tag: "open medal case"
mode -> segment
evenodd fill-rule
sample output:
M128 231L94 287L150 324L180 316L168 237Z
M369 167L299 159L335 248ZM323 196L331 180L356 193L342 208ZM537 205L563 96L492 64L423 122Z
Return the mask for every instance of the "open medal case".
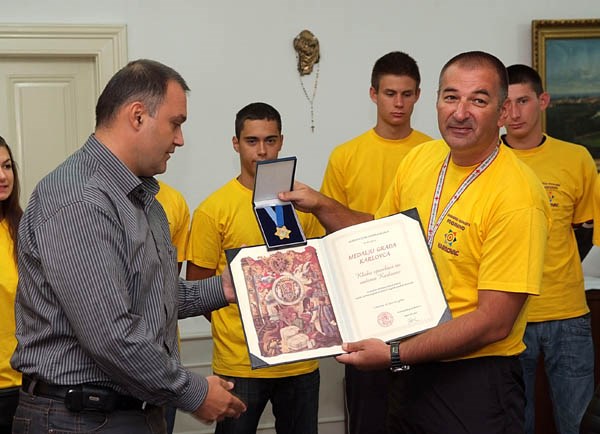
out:
M306 244L306 238L298 219L293 203L281 201L278 197L278 192L289 191L293 190L293 186L297 157L286 157L280 159L261 161L257 162L253 199L254 211L266 245L268 250L273 250Z

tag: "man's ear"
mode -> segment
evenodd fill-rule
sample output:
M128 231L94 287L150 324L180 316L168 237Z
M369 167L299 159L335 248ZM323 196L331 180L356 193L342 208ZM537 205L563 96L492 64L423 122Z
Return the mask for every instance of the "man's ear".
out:
M238 153L239 153L239 142L237 137L235 136L232 137L232 142L234 150Z
M508 117L508 109L510 102L510 101L507 97L506 99L499 109L500 113L499 119L497 125L500 128L504 126Z
M369 90L369 94L370 98L371 99L373 103L377 104L377 91L372 85Z
M147 113L142 103L138 101L135 101L128 105L127 110L127 114L128 120L130 124L133 128L138 129L142 126L145 117Z
M420 96L421 90L420 88L417 88L415 94L416 97L415 102L417 102L418 101Z
M540 103L540 107L541 111L544 111L549 106L550 100L551 98L549 93L545 92L542 92L538 98Z

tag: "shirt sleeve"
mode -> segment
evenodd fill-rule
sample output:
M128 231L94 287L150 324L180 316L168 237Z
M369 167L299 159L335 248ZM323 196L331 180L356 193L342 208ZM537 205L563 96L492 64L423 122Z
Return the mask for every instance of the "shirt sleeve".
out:
M199 207L194 213L191 225L189 236L187 252L187 260L200 267L217 270L221 256L223 251L222 236L217 223L214 218L210 216Z
M593 233L593 244L600 247L600 177L599 175L595 181L593 196L593 219L598 224L594 224Z
M485 238L481 254L478 276L478 288L504 291L509 292L522 292L539 295L544 262L539 260L545 253L548 232L550 223L549 212L540 205L525 208L507 213L496 218L488 225L489 229L481 228L481 236Z
M593 206L593 202L594 190L598 176L598 174L595 162L587 150L584 150L585 154L582 162L581 173L581 178L582 188L581 195L575 206L572 223L582 223L594 219Z

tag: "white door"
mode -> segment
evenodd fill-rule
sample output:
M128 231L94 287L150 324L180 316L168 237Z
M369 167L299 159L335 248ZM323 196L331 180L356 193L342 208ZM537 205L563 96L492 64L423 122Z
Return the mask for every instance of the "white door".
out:
M24 56L0 58L0 100L5 102L5 109L0 110L0 133L13 149L14 158L20 168L22 205L26 204L33 189L39 180L81 146L94 127L94 108L97 97L96 88L95 63L93 57L42 57Z
M111 76L127 63L126 26L98 25L44 25L0 24L0 135L4 137L14 151L14 158L20 168L22 204L26 204L33 189L39 180L79 147L93 130L95 101Z

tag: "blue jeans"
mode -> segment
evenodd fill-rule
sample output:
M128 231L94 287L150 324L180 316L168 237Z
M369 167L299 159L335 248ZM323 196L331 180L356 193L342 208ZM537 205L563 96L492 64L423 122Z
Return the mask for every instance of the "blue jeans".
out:
M44 433L88 433L92 432L100 434L166 434L166 428L163 407L149 406L145 410L127 411L115 411L108 413L93 411L72 412L66 408L63 401L48 398L29 394L21 390L18 405L13 423L13 434Z
M320 376L318 369L311 373L280 378L258 378L222 377L235 383L233 391L247 406L247 411L241 415L239 419L227 419L217 424L215 434L255 434L257 429L260 418L268 401L270 400L275 418L275 429L278 434L318 434L318 408Z
M526 434L535 434L535 387L536 369L539 356L543 353L545 369L549 384L555 422L559 434L578 434L581 420L594 391L594 352L591 329L590 314L570 319L532 323L528 323L525 331L524 342L527 348L520 356L525 384L526 399L525 418Z

